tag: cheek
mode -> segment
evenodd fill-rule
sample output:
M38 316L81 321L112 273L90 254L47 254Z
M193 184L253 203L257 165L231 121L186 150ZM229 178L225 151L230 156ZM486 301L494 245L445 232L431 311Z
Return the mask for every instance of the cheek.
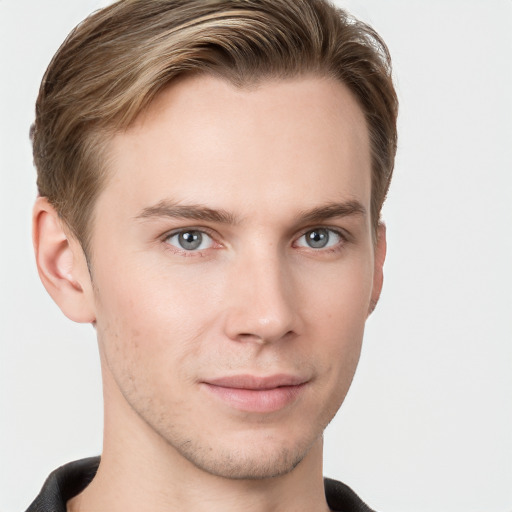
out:
M98 276L98 284L96 292L98 336L102 350L112 370L130 375L136 373L164 383L178 375L183 379L191 379L185 374L185 369L190 367L190 361L194 361L199 352L200 340L208 329L215 315L205 307L195 287L178 279L171 279L158 273L148 271L142 272L132 268L125 274L131 277L123 280L119 273L108 275Z
M341 265L330 268L322 272L303 274L300 287L303 292L301 302L307 306L306 311L310 311L311 322L324 325L327 331L334 333L339 332L347 333L353 329L357 332L362 332L367 315L371 296L373 279L373 260L369 258L360 258L354 257Z
M354 259L354 264L341 266L322 276L317 274L316 285L303 283L303 289L307 291L307 300L302 302L308 306L304 310L307 317L307 339L316 345L316 356L320 371L326 376L325 385L332 389L334 394L343 397L351 381L359 359L365 323L367 317L372 287L372 260Z

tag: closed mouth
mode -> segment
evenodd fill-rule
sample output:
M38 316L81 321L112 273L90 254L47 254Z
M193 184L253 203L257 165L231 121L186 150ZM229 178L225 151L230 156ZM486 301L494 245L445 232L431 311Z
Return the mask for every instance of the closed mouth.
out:
M203 387L230 407L246 412L263 413L270 413L280 410L293 403L308 383L307 379L292 375L281 374L272 376L236 375L217 378L202 382Z

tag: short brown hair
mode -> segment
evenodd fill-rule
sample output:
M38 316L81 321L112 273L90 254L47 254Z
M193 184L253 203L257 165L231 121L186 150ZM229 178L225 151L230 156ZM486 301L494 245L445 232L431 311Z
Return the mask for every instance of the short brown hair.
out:
M121 0L89 16L72 31L53 58L43 78L36 105L36 118L31 130L39 194L48 198L87 252L94 204L108 173L105 150L110 136L128 126L162 89L178 76L194 73L207 73L223 77L240 86L266 78L287 78L309 73L331 76L345 84L356 98L365 115L370 136L372 159L372 222L377 226L392 174L397 143L396 122L398 103L391 76L391 62L387 46L373 29L324 0Z

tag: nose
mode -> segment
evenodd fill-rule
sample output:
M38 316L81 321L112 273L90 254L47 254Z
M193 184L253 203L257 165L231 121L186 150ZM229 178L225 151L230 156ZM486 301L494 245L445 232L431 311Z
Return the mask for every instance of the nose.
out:
M300 330L300 316L297 306L297 297L294 291L294 286L291 273L284 261L278 257L254 256L241 260L235 265L230 274L225 296L228 307L225 311L225 333L230 339L241 342L252 342L262 344L272 343L298 334Z

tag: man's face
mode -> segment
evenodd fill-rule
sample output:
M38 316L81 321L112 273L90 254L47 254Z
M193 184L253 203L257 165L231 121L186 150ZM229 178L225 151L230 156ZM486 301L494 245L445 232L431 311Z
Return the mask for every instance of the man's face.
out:
M348 91L336 81L314 77L265 82L256 87L239 89L220 79L202 76L181 80L160 95L130 129L115 136L110 149L110 178L96 205L92 241L93 307L106 385L106 425L114 421L127 427L139 424L137 436L165 444L167 450L211 473L234 478L265 477L290 471L320 439L323 431L342 403L353 376L359 356L364 326L371 300L377 293L370 217L370 150L364 115ZM109 419L109 411L115 410L118 417Z

